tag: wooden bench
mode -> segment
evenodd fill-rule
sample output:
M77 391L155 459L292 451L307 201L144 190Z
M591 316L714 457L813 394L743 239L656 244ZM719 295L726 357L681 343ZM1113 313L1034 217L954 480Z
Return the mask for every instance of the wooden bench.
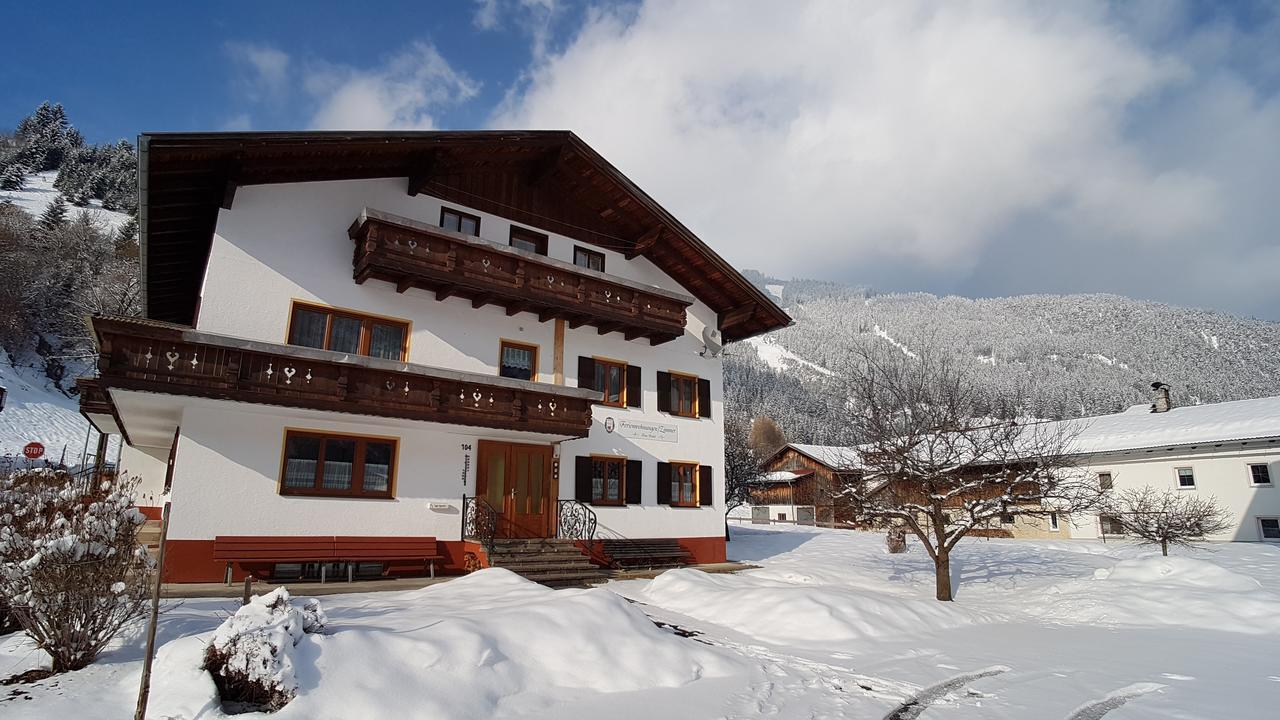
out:
M612 566L621 569L662 568L679 567L692 564L693 560L691 554L674 539L640 539L638 540L603 540L603 549Z
M430 577L434 577L436 560L443 560L435 537L387 536L217 536L214 540L213 559L227 562L227 582L230 582L232 563L294 563L321 562L321 583L325 581L325 562L368 562L402 560L422 560L427 564ZM353 579L350 564L348 570L348 582Z

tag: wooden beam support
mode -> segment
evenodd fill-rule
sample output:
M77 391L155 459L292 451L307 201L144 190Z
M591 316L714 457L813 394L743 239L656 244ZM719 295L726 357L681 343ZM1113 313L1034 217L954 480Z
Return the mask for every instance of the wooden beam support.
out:
M569 329L577 329L588 323L589 317L585 316L572 316L568 319Z
M456 290L456 286L450 285L439 286L435 291L435 296L437 301L443 301L454 295Z
M522 312L525 308L525 303L514 303L506 308L506 316L511 317Z
M631 341L640 337L645 337L648 333L648 331L632 328L624 332L624 337L626 341Z
M563 312L556 309L544 309L538 313L539 322L546 322L553 319L559 321L563 319Z
M625 252L625 257L629 260L644 254L657 244L663 234L663 228L660 226L651 230L634 241L632 248Z
M471 304L473 309L479 309L490 302L490 295L483 293L473 296Z
M413 162L411 171L408 177L407 192L408 196L415 196L424 192L440 164L440 152L436 150L431 150L417 157Z
M414 279L407 277L403 277L396 284L396 293L402 294L414 286Z
M754 303L750 303L719 313L719 325L721 329L732 326L749 319L757 307Z
M617 331L623 327L622 323L612 322L607 323L603 323L596 327L599 335L605 335L611 332Z
M225 181L220 206L222 209L231 210L233 204L238 185L234 179L229 179Z

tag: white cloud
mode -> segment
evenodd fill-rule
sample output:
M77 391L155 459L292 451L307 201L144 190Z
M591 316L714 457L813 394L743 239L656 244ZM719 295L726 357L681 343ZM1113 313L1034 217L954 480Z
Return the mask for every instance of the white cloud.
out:
M287 88L290 66L290 58L288 54L272 46L241 42L229 42L225 47L226 52L244 73L242 80L249 98L255 101L266 100L277 97Z
M925 289L985 294L1055 289L1096 289L1251 312L1280 306L1280 290L1274 282L1247 295L1217 289L1205 270L1242 277L1271 239L1279 211L1257 189L1280 185L1280 100L1243 77L1237 67L1275 67L1280 46L1219 22L1193 29L1185 23L1191 13L1088 3L952 2L849 3L837 0L763 4L654 1L618 12L594 11L564 49L541 58L492 118L494 127L573 128L737 264L774 273L867 282L882 289ZM1226 244L1242 249L1235 257L1220 257ZM1274 21L1260 31L1278 37Z
M332 65L322 65L309 69L302 85L317 105L310 126L321 129L430 129L436 127L435 114L441 109L470 99L478 93L480 85L464 73L454 69L429 42L415 42L376 68L362 69Z

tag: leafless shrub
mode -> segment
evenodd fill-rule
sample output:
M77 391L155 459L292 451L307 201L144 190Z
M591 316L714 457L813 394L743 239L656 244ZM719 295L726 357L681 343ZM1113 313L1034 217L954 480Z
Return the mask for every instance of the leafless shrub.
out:
M1149 486L1124 491L1106 502L1105 512L1119 522L1125 534L1133 536L1146 544L1159 544L1163 555L1168 556L1169 545L1185 547L1207 535L1225 531L1232 525L1229 513L1217 504L1213 498L1190 493L1158 489Z
M13 617L39 648L51 655L53 672L75 671L91 663L124 626L145 615L154 563L136 538L145 518L134 506L135 478L105 478L88 487L62 469L38 469L13 472L0 479L0 595L9 606Z

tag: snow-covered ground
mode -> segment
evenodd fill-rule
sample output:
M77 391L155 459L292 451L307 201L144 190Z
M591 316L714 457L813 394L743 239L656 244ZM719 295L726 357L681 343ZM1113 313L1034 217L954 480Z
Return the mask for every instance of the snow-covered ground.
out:
M730 576L675 569L654 580L623 581L592 590L547 590L495 569L418 591L324 597L328 634L306 636L294 652L301 692L278 718L468 718L501 717L578 718L829 718L1047 718L1092 719L1269 717L1280 704L1280 667L1274 660L1280 633L1280 546L1226 543L1162 558L1145 547L1084 541L967 540L953 558L958 600L949 604L934 602L931 564L917 546L905 555L887 555L880 535L812 528L736 526L729 554L762 568ZM0 715L9 718L116 718L130 714L137 685L141 638L135 635L86 670L0 691ZM150 717L219 718L212 682L194 667L211 632L233 608L231 600L194 600L163 615ZM43 660L18 635L0 639L0 677L36 666Z
M830 376L835 375L832 371L797 355L767 336L757 336L745 341L754 348L759 358L770 367L779 371L785 371L800 368L806 368L823 375Z
M60 193L53 185L58 175L57 171L47 171L27 176L22 190L8 191L0 190L0 202L7 200L11 202L38 218ZM88 207L81 208L68 203L68 217L73 218L82 210L88 212L94 218L102 223L108 231L113 231L128 220L128 214L102 209L100 200L92 199Z

